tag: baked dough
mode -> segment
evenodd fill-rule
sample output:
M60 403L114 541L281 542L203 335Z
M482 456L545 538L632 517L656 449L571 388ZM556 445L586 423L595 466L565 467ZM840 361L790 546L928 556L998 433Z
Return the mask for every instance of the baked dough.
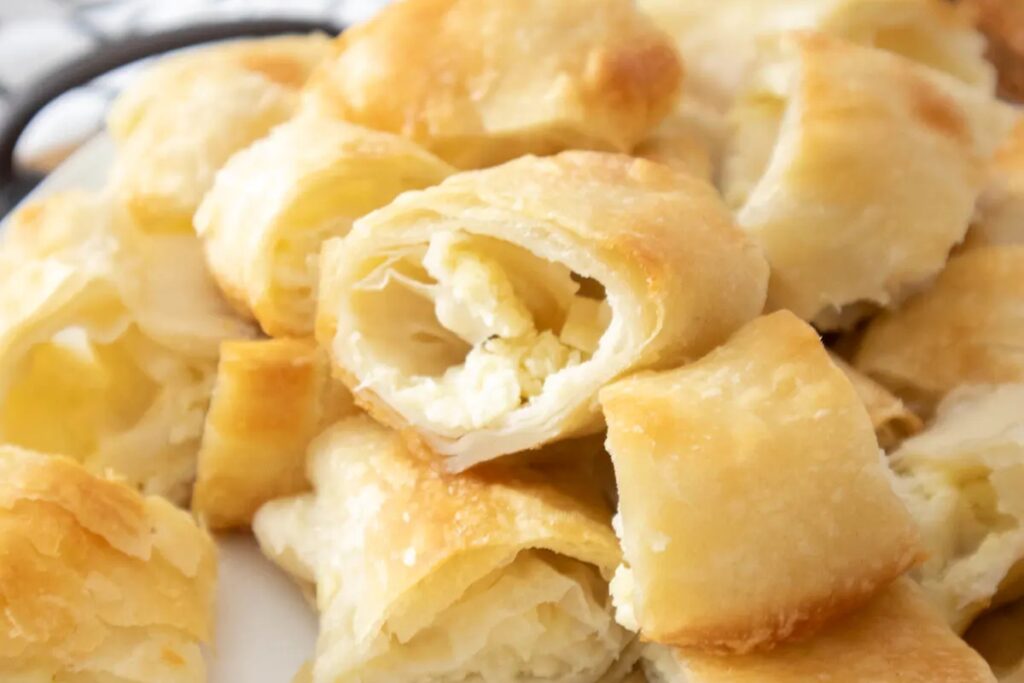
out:
M827 681L831 683L996 683L983 659L950 631L911 580L904 578L898 580L861 610L831 625L808 641L784 644L770 652L726 657L674 650L664 646L650 646L645 655L645 669L650 683L807 683L811 681Z
M304 104L361 125L410 137L459 168L476 168L500 163L526 154L549 154L575 148L627 152L671 110L682 83L683 67L669 37L659 31L627 0L522 0L513 3L490 0L409 0L388 6L367 23L349 29L336 41L331 58L315 73L306 89Z
M236 152L267 133L272 127L291 117L298 105L298 91L313 68L328 52L329 40L323 35L235 41L164 59L119 94L106 123L118 150L110 183L137 223L153 231L191 231L192 216L213 181L216 171Z
M599 495L572 476L561 477L571 490L556 486L547 475L490 464L461 475L445 474L436 459L409 451L399 436L362 415L338 423L314 441L307 466L316 493L269 502L257 512L253 527L264 553L302 581L315 582L320 621L320 635L312 675L314 683L438 682L463 680L597 682L633 637L614 623L608 602L606 580L620 556L609 522L610 512Z
M724 194L736 211L738 223L762 244L772 269L768 306L787 309L825 329L848 326L876 306L891 306L940 271L951 248L964 237L982 184L984 164L1012 123L1012 112L985 94L946 75L880 50L858 46L822 35L797 34L780 37L775 54L764 62L730 114L736 128L724 166Z
M836 354L830 351L830 357L834 364L842 370L849 380L863 403L873 424L879 445L886 451L890 451L906 438L920 431L923 427L922 420L897 397L879 384L854 368Z
M321 243L328 237L345 235L356 218L390 202L398 193L439 183L452 168L405 138L307 114L277 127L270 135L234 156L218 175L211 192L205 198L195 218L195 229L203 240L209 264L221 288L240 310L254 316L269 335L311 336L316 302L317 263Z
M713 134L702 127L701 122L683 114L675 114L665 120L632 151L633 155L668 165L677 170L688 172L710 183L713 179L716 157L716 151Z
M903 497L920 525L929 556L919 570L919 580L956 630L962 631L981 610L1024 596L1024 474L1024 384L965 387L951 394L941 405L932 426L904 443L890 460L899 475Z
M651 15L657 25L675 38L687 68L686 94L720 108L727 107L743 87L748 76L757 64L761 45L777 33L797 30L814 30L890 51L948 73L990 94L995 90L995 71L984 58L985 40L971 25L968 17L940 0L717 0L638 0L639 7Z
M1024 381L1024 354L1020 353L1024 340L1024 250L1024 245L973 249L953 258L930 288L907 301L899 310L878 316L867 329L853 363L858 369L878 380L910 403L919 414L927 415L946 393L963 384Z
M397 428L410 427L429 448L449 457L453 470L575 434L599 431L602 422L594 400L598 388L625 372L645 367L675 365L703 354L762 310L768 268L759 250L736 229L713 187L691 175L640 159L593 152L568 152L549 158L525 157L492 169L457 174L434 188L401 196L393 204L358 221L346 239L330 241L324 246L316 338L330 352L336 371L374 416Z
M259 506L275 498L292 495L308 489L305 471L305 455L309 443L321 430L341 417L357 412L348 389L330 377L326 354L310 340L272 339L227 341L221 345L217 374L198 457L198 472L192 500L193 511L213 529L247 527Z
M984 615L975 622L964 636L967 642L984 657L1001 683L1024 683L1024 599Z
M965 248L989 245L1024 244L1024 120L1016 124L1008 137L997 151L989 168L986 187L979 199L974 220L965 240Z
M645 641L715 650L742 652L769 647L791 636L804 636L869 600L875 593L922 558L916 526L892 488L891 475L880 456L869 417L851 383L832 362L813 329L784 310L753 321L700 361L671 371L628 378L601 390L600 399L608 424L608 442L618 485L624 562L611 585L621 623L637 627Z
M148 235L140 233L101 197L76 192L43 199L16 212L0 250L0 427L0 440L45 452L69 455L99 474L115 469L133 486L183 503L188 497L220 340L253 335L252 329L232 315L206 271L198 241L192 235Z
M70 459L46 456L7 445L0 446L0 648L0 678L6 682L105 683L203 683L206 679L200 644L212 640L216 563L214 543L186 514L159 497L145 498L121 483L94 477Z

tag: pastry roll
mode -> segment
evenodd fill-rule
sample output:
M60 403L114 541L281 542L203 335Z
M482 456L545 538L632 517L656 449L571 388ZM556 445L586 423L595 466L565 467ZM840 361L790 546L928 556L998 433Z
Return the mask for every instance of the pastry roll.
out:
M342 416L356 411L348 390L330 377L326 354L310 340L272 339L227 341L221 345L217 374L198 456L198 471L192 502L192 509L213 529L247 526L260 505L275 498L292 495L308 488L305 472L305 454L310 441L326 426Z
M728 656L681 651L658 645L650 645L645 654L644 666L650 683L807 683L812 681L835 683L995 683L995 679L983 659L952 632L910 579L900 578L860 610L828 626L816 636L803 641L785 643L770 652Z
M984 57L985 40L971 25L968 17L941 0L739 0L638 0L639 7L653 18L656 24L675 39L687 67L686 94L720 108L728 106L742 89L748 76L757 64L762 43L779 33L796 30L814 30L893 52L950 74L987 93L993 93L996 73Z
M223 169L195 217L195 229L204 242L208 261L220 287L239 309L254 316L271 336L307 336L312 334L316 298L317 264L321 244L327 237L345 235L356 218L390 202L398 193L439 183L452 170L448 165L404 138L310 115L298 117L276 128L271 134L235 156Z
M831 361L841 369L848 378L865 407L872 422L879 445L886 451L890 451L906 438L920 431L924 427L921 419L898 398L872 379L858 371L837 355L830 352Z
M931 427L907 441L890 458L900 477L900 488L906 502L920 526L929 557L918 571L921 583L955 629L961 632L978 613L990 606L1007 602L1024 596L1024 474L1024 383L993 386L980 385L958 390L944 400Z
M767 271L761 252L736 229L713 188L691 175L640 159L592 152L569 152L548 158L525 157L489 170L456 174L438 186L399 197L394 203L358 221L346 239L329 241L324 247L316 337L330 353L337 373L376 417L397 428L410 428L431 449L448 457L453 470L576 434L598 431L602 422L594 398L599 387L630 370L681 363L708 351L762 309Z
M966 641L984 657L1001 683L1024 683L1024 599L984 615L975 622L964 636Z
M911 298L898 310L882 314L869 325L856 355L854 365L892 390L918 409L919 414L927 414L946 393L962 384L1024 382L1024 354L1020 353L1024 340L1024 249L1024 245L974 249L954 257L929 289Z
M633 636L615 623L608 602L606 580L619 558L618 544L608 523L609 511L598 493L565 476L566 490L530 470L489 465L464 474L446 474L433 457L409 451L400 436L364 416L344 419L315 440L307 463L315 493L269 502L256 515L253 528L265 553L302 581L315 583L321 628L311 680L315 683L460 681L465 680L595 682L611 667Z
M138 232L101 198L89 195L53 197L57 210L45 210L37 244L26 231L0 251L0 390L0 441L73 457L98 474L115 469L133 486L181 502L187 500L220 340L252 335L251 328L231 314L206 272L198 240L192 235L146 235ZM68 211L68 199L79 203L77 211ZM14 225L26 219L15 214Z
M315 72L304 92L304 104L358 124L407 136L460 168L476 168L500 163L526 154L549 154L575 148L628 152L673 106L683 78L683 67L669 37L656 29L630 0L523 0L513 3L496 0L409 0L392 4L367 23L347 30L335 43L331 57Z
M990 245L1024 244L1024 120L1017 123L1004 143L997 151L989 168L985 190L979 198L975 216L964 243L967 248Z
M618 485L624 562L611 585L621 623L638 629L646 641L714 650L744 652L810 633L836 617L856 608L922 558L917 528L892 487L891 476L880 455L867 412L847 377L833 364L813 329L785 310L754 320L701 360L676 370L627 378L602 390L599 397L608 423L608 443Z
M186 514L161 498L143 497L120 482L94 477L73 461L0 445L0 646L0 678L6 682L107 683L203 683L206 679L200 644L212 639L216 561L213 541Z
M880 50L860 47L821 35L803 34L780 38L777 54L765 63L731 113L736 128L724 166L724 196L736 209L738 223L761 244L772 267L768 306L788 309L821 327L834 329L851 324L873 307L892 305L940 271L951 248L964 237L983 181L982 166L1010 124L1010 111L987 96L950 77Z
M111 184L136 221L152 231L191 231L192 216L213 181L215 173L235 152L266 134L273 126L291 117L298 103L298 91L315 65L328 53L329 39L319 35L238 41L192 51L163 60L127 88L114 103L107 124L118 150Z

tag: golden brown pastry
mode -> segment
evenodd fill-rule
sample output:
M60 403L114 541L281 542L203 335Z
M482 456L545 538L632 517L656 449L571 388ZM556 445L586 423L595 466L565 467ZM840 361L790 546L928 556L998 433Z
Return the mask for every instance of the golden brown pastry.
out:
M892 488L890 473L882 460L867 412L850 382L832 362L813 329L785 310L753 321L701 360L675 370L625 379L602 390L599 398L608 424L608 443L618 484L624 561L611 585L620 622L639 631L645 641L739 652L770 646L792 636L806 636L834 618L853 610L922 558L916 526Z
M204 242L208 261L220 287L239 309L255 317L271 336L307 336L312 334L316 299L317 265L321 242L329 237L345 235L356 218L384 205L404 191L436 184L452 171L451 167L404 138L306 114L279 126L269 135L233 157L220 173L195 218L195 229Z
M251 335L252 329L231 314L205 269L199 243L193 235L142 235L101 197L78 193L50 197L17 213L0 253L0 440L45 452L69 455L99 474L113 468L135 487L179 501L187 500L220 340Z
M361 125L408 136L461 169L494 165L526 154L548 154L574 148L627 152L671 110L682 83L683 68L671 40L638 11L630 0L524 0L514 3L497 0L410 0L389 5L370 21L346 31L335 43L331 58L315 73L305 91L304 104Z
M988 93L994 90L994 68L984 59L985 39L972 28L968 17L941 0L715 0L638 0L639 7L652 16L656 24L675 38L687 68L686 95L719 107L727 106L742 88L758 60L760 46L778 33L796 30L815 30L892 52L950 74Z
M325 427L341 417L356 412L350 392L330 377L326 354L310 340L272 339L222 342L217 374L198 457L198 471L192 502L193 511L213 529L248 526L260 505L275 498L292 495L308 488L305 470L305 454L310 441Z
M650 683L809 683L814 680L835 683L996 683L983 659L950 631L911 580L902 577L862 609L828 626L817 635L805 641L782 644L772 652L733 656L719 656L674 650L664 646L649 646L644 666Z
M900 478L900 489L921 530L929 555L919 570L919 580L956 631L963 631L974 617L988 607L1024 597L1024 471L1024 384L1002 385L965 387L951 394L942 402L934 421L924 432L904 442L890 459Z
M853 363L859 370L873 377L919 409L918 414L927 414L946 393L963 384L1024 381L1024 280L1024 249L1023 245L981 248L968 251L951 259L947 267L927 290L907 300L898 310L882 314L869 325Z
M967 248L989 245L1024 244L1024 121L1020 121L1014 127L1010 134L996 153L989 168L985 190L979 198L975 216L965 242Z
M857 370L836 354L830 352L831 361L843 371L851 383L865 407L872 422L879 445L886 451L890 451L906 438L920 431L924 427L921 419L898 398L881 385Z
M315 583L321 628L312 675L313 683L460 681L464 680L598 682L633 637L613 622L605 583L620 555L601 494L566 476L574 495L529 470L489 465L458 475L444 473L435 459L409 451L399 436L362 415L340 422L313 441L308 466L315 493L269 502L256 515L253 528L265 553L302 581Z
M629 370L678 364L706 352L762 309L767 269L761 252L737 230L713 188L690 174L632 157L591 152L569 152L547 158L525 157L492 169L456 174L438 186L399 197L394 203L358 221L346 239L329 241L324 247L316 337L330 353L336 371L373 415L396 428L411 428L430 449L450 457L449 466L455 469L576 434L597 431L602 424L594 396L600 387Z
M206 679L200 644L212 640L216 561L213 541L186 514L159 497L143 497L120 482L95 477L69 459L47 456L4 444L0 452L0 679L12 683L203 683Z
M108 129L116 144L117 155L112 174L112 187L137 221L151 231L191 231L192 216L221 166L235 153L293 115L298 102L298 92L315 65L328 53L329 40L322 35L237 41L200 49L162 60L119 95L108 118Z
M988 613L977 620L965 634L965 640L984 657L1001 683L1024 683L1024 599Z
M1011 124L1012 113L990 97L946 75L879 50L859 46L822 35L802 34L781 37L775 55L763 64L731 113L736 128L723 169L725 197L736 209L738 223L761 244L772 267L768 306L788 309L819 326L832 329L849 325L871 308L891 306L940 271L951 248L964 237L983 179L983 165Z
M987 57L995 65L998 76L999 92L1000 96L1018 103L1024 100L1024 5L1010 0L959 0L958 4L969 8L969 14L973 16L979 29L986 36L988 44Z

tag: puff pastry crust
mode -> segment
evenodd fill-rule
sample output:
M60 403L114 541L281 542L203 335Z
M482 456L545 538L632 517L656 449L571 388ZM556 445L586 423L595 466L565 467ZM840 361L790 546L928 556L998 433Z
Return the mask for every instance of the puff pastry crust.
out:
M933 423L919 435L907 440L890 458L899 476L902 495L920 526L929 557L918 571L921 583L955 629L962 632L976 615L990 606L1008 602L1024 595L1024 502L1020 493L1024 484L1024 383L993 386L980 385L957 390L943 401Z
M340 422L313 441L308 471L316 493L266 503L256 515L253 528L265 553L303 581L315 582L322 627L311 679L316 683L491 680L598 681L633 637L612 619L605 580L619 560L618 544L608 523L610 512L599 494L569 472L558 481L557 470L545 474L490 464L459 475L445 473L434 458L409 451L399 436L362 415Z
M983 166L1012 124L1012 113L987 95L941 73L880 50L862 47L822 35L800 34L780 38L775 56L765 61L731 113L736 128L724 166L724 190L727 201L736 208L738 223L762 244L772 268L768 306L789 309L820 327L835 328L851 324L871 306L891 306L940 271L951 248L964 237L983 181Z
M316 301L317 263L321 243L329 237L345 235L355 219L390 202L398 193L437 184L454 169L413 143L401 137L309 114L296 117L232 158L217 176L216 182L195 216L195 229L204 242L208 261L220 287L239 309L255 317L270 336L307 336L312 334Z
M663 646L654 646L648 651L645 666L650 683L804 683L825 679L832 683L994 683L995 679L982 658L974 652L948 628L911 580L902 577L859 611L833 624L807 641L784 644L770 652L727 657L673 650Z
M455 469L575 434L597 431L602 423L594 399L598 388L625 372L645 367L674 365L704 353L762 310L768 268L759 250L735 226L713 188L691 175L640 159L593 152L568 152L547 158L525 157L492 169L457 174L436 187L406 195L357 222L347 238L325 243L316 337L330 353L336 371L375 417L418 438L430 449L450 457L449 466Z
M214 543L185 513L159 497L144 498L124 484L95 477L68 458L46 456L5 444L0 449L0 654L0 676L5 681L52 681L56 683L201 683L207 679L199 645L212 639L216 563Z
M882 314L869 325L854 359L855 366L891 389L918 409L919 414L928 414L943 395L962 384L1024 382L1024 356L1020 352L1024 332L1024 245L973 249L953 258L929 289L911 298L898 310Z
M273 126L290 118L298 105L298 91L316 64L328 54L329 39L316 35L236 41L165 59L122 92L112 107L106 124L118 150L110 183L137 222L152 231L191 231L192 216L219 169L231 155L267 133Z
M1014 127L1010 134L996 153L989 168L985 190L979 198L975 216L965 241L965 248L990 245L1024 244L1024 121L1020 121Z
M253 335L252 328L232 315L206 271L199 243L193 235L142 235L103 198L80 192L53 196L18 211L0 249L0 271L5 285L0 289L0 440L41 451L71 456L98 474L114 469L146 493L159 493L179 502L187 500L220 340Z
M863 404L844 374L834 366L814 331L787 311L756 319L701 360L675 370L625 379L602 390L600 398L608 424L608 444L618 482L624 564L618 571L612 587L623 623L635 622L644 638L659 643L741 652L768 647L791 636L809 634L831 619L854 609L922 558L917 528L894 491Z
M654 28L629 0L525 0L513 3L484 0L412 0L390 5L366 23L347 30L335 43L331 58L313 75L304 95L304 104L362 125L408 136L460 168L476 168L496 164L526 154L549 154L575 148L628 152L672 108L683 78L683 67L669 37Z
M272 339L222 342L217 373L198 456L198 470L192 501L192 510L213 529L248 527L256 511L262 504L275 498L293 495L309 488L305 472L305 454L310 441L325 427L343 416L357 412L347 388L331 378L326 354L310 340Z
M941 0L786 0L770 2L759 0L638 0L639 7L652 16L656 24L674 38L687 66L687 95L721 108L727 106L742 89L748 76L758 63L762 43L779 33L797 30L814 30L889 51L950 74L990 94L995 90L995 70L984 58L985 40L972 26L968 16Z
M906 438L922 430L923 423L919 416L907 407L905 403L881 385L857 370L836 354L830 352L831 361L843 371L851 383L864 405L872 422L879 445L886 451L890 451Z

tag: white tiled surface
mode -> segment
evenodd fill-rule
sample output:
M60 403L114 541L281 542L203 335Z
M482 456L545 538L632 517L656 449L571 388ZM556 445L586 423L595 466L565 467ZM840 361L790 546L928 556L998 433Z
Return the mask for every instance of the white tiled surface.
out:
M198 23L240 18L287 18L310 19L340 24L351 24L368 18L390 0L0 0L0 116L4 115L11 96L46 72L102 43L116 41L119 37ZM59 150L65 150L86 139L101 127L104 113L115 93L137 73L137 69L126 69L72 92L51 105L38 116L19 143L18 160L30 166L44 165Z

